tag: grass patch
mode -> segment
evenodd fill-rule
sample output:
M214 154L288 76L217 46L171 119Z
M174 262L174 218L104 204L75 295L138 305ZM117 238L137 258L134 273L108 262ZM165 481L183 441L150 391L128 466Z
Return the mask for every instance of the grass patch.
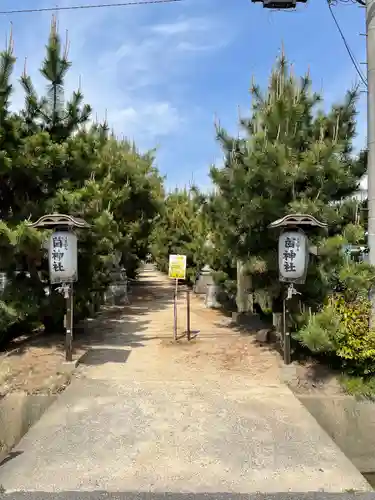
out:
M363 399L368 400L375 401L375 376L367 377L351 376L347 375L343 375L339 378L339 382L347 393L354 396L358 399Z

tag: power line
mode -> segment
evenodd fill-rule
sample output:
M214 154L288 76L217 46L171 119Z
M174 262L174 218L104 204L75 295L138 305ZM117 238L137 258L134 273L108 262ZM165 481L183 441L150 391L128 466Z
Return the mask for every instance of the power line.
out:
M330 4L333 5L337 5L338 3L345 4L358 4L362 6L366 6L366 0L330 0Z
M185 0L143 0L139 1L121 2L116 3L102 4L97 4L77 5L61 7L57 6L53 7L40 8L28 9L10 10L6 11L0 11L1 15L10 14L33 13L46 12L66 11L75 10L91 9L100 8L109 8L118 7L135 6L155 4L159 4L174 3L183 1Z
M356 59L348 43L336 17L334 13L332 8L331 1L327 0L327 5L328 7L335 24L342 39L349 56L355 69L361 80L363 84L367 87L367 82L366 78L362 72L360 65ZM356 3L361 3L356 0L353 1Z

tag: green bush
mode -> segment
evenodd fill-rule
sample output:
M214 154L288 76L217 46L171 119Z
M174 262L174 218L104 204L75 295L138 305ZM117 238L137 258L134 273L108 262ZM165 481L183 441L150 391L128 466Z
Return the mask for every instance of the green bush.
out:
M4 301L0 300L0 347L5 340L8 329L19 320L18 315L16 310L12 307L6 304Z
M316 314L311 316L305 326L301 328L296 337L305 346L315 353L322 353L333 354L340 359L342 366L350 373L361 375L367 375L375 373L375 332L369 328L369 321L371 305L368 299L359 296L353 300L347 300L344 294L336 294L330 298L327 304Z
M340 331L340 319L333 305L329 303L318 313L310 316L306 323L295 336L304 346L314 353L335 353L337 349L337 337Z
M365 298L358 298L354 301L350 302L346 302L342 296L336 300L336 309L341 321L341 326L343 334L343 338L339 344L336 354L343 359L343 364L347 366L353 372L365 374L375 373L375 331L369 328L369 321L371 310L371 304L369 300Z

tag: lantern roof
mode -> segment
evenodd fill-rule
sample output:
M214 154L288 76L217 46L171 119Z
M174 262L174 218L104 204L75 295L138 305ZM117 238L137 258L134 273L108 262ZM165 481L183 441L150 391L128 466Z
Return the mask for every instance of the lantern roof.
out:
M50 228L59 227L64 227L87 228L91 226L84 219L64 214L54 213L52 214L48 214L41 217L34 223L28 223L29 227L37 228L42 227Z
M305 226L313 227L326 228L329 226L325 223L317 220L314 216L307 214L290 214L278 219L271 223L268 227L272 229L277 228L287 227L294 226Z

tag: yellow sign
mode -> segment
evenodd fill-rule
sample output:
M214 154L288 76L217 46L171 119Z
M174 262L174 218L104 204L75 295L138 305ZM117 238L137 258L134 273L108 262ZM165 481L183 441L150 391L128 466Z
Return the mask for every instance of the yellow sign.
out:
M170 255L169 258L169 278L176 279L180 279L184 280L186 277L186 256L184 255Z

